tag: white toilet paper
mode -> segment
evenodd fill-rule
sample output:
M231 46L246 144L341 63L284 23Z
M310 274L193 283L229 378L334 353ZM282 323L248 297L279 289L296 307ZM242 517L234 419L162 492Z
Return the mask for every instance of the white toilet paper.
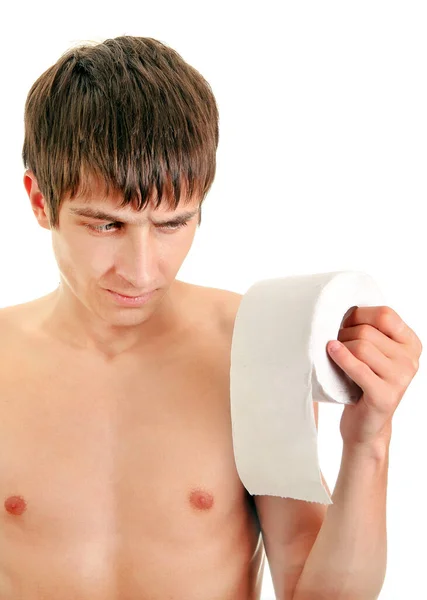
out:
M287 497L326 504L333 503L322 482L317 452L317 432L312 401L346 404L356 403L363 391L336 365L327 353L327 342L337 338L343 319L353 306L384 306L385 299L374 280L366 273L355 271L341 271L258 281L243 296L235 321L231 348L230 393L233 442L236 465L241 481L250 494Z

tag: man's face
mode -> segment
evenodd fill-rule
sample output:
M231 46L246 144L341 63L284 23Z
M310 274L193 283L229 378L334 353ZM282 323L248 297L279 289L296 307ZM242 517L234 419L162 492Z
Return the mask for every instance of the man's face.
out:
M195 198L191 203L182 204L174 211L168 210L166 206L155 209L152 202L142 211L138 211L132 206L120 207L122 198L116 194L106 198L99 187L99 194L95 184L89 197L69 199L65 198L60 209L58 230L52 229L52 244L63 282L80 302L93 312L112 325L136 324L147 319L173 282L192 245L199 218L199 200ZM120 306L108 290L129 296L137 296L157 289L150 301L141 307L131 308ZM104 218L90 217L89 212L104 212ZM185 220L178 221L184 214Z

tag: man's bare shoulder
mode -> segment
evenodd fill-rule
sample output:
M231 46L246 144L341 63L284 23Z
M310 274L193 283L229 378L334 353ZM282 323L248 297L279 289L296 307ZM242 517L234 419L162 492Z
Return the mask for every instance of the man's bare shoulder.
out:
M235 318L241 301L242 295L233 291L224 289L186 283L185 288L193 300L191 304L192 307L191 312L197 313L202 319L208 318L211 323L215 323L219 329L220 333L230 336L233 331Z
M13 362L13 357L22 356L22 353L27 351L28 345L28 326L31 314L34 313L36 300L24 303L0 308L0 360L2 368L0 371L4 374Z
M37 309L41 304L43 297L15 305L8 306L0 308L0 340L9 332L22 333L24 329L25 324L30 317Z
M232 334L234 327L235 318L243 295L233 291L220 288L205 288L206 292L211 298L215 311L218 316L220 329L228 335Z
M14 326L19 323L20 319L20 313L22 316L22 305L16 305L14 306L8 306L0 308L0 340L4 339L8 332L10 332Z

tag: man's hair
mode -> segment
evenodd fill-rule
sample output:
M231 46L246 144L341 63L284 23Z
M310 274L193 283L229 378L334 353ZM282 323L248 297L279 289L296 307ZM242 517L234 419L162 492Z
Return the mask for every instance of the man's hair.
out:
M157 208L166 199L168 209L176 209L183 196L185 204L197 195L201 205L214 180L219 133L218 126L218 109L211 87L198 71L187 63L175 50L153 38L128 36L121 36L98 43L91 42L69 49L34 82L25 103L25 134L22 155L25 168L33 171L45 200L51 227L59 228L59 208L66 194L71 199L90 193L90 178L93 174L104 183L107 197L111 189L123 195L122 208L137 200L138 211L146 207L153 193Z

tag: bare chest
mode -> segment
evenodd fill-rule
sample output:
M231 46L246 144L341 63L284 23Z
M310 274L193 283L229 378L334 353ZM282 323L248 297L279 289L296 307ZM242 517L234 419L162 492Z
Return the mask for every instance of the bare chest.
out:
M14 495L25 501L25 510L18 519L46 535L82 535L116 539L118 534L158 536L161 528L172 538L186 535L183 522L190 523L204 514L206 522L226 516L233 502L241 500L244 490L237 475L233 459L226 362L195 355L189 351L173 361L153 358L143 364L133 361L111 369L86 366L77 363L61 364L60 357L52 357L51 363L34 359L31 364L15 364L7 376L0 403L0 489L3 500ZM10 522L11 513L2 515Z
M24 356L3 362L0 407L0 465L1 529L0 555L8 556L8 565L3 563L4 572L17 573L19 561L23 562L39 581L63 580L72 574L76 585L96 586L129 585L131 565L140 574L142 590L147 584L147 574L142 566L150 564L150 577L158 583L166 556L173 556L176 572L183 572L201 551L205 559L199 566L214 564L233 538L239 541L242 562L252 556L259 534L248 497L235 469L229 406L228 354L211 340L209 354L201 348L189 348L171 357L151 357L141 362L132 360L110 369L55 355Z

